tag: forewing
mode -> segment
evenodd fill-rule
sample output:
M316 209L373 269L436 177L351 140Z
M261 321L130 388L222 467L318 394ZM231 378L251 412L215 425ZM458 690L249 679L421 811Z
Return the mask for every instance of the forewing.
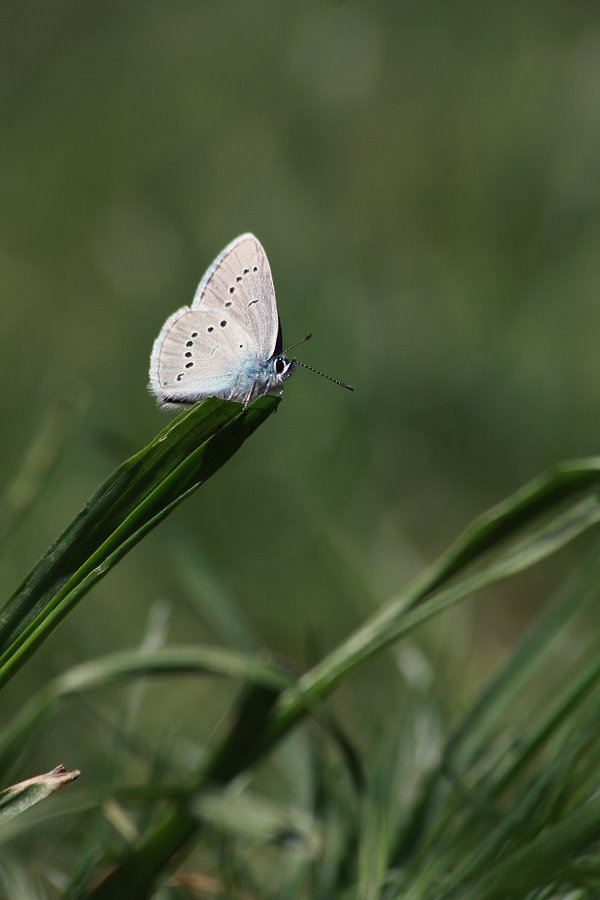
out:
M192 305L192 309L207 310L216 315L222 312L251 335L258 358L264 361L270 359L276 351L279 333L279 324L272 275L265 251L255 236L251 234L243 234L231 242L214 261L199 284Z

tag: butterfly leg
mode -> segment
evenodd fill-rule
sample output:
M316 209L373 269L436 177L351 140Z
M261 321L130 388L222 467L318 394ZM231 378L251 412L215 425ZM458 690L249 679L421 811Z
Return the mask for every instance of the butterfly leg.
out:
M245 398L243 407L244 411L246 410L250 403L252 395L253 389L254 388L252 388Z
M226 396L226 399L231 400L240 400L239 393L239 386L241 375L238 375L235 383Z
M250 403L253 396L258 377L255 377L250 389L244 400L244 410L246 410Z

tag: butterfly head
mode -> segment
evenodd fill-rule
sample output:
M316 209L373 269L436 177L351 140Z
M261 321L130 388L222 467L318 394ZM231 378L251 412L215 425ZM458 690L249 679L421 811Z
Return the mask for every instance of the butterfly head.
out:
M281 383L292 374L296 364L296 360L286 358L283 354L279 354L272 359L272 379L275 385Z

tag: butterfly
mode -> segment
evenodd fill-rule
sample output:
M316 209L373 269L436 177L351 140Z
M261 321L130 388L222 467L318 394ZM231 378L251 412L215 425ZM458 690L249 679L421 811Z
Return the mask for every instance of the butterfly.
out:
M150 389L164 407L190 405L207 397L219 397L241 402L245 407L259 396L283 393L283 384L297 366L310 367L285 355L292 347L282 353L282 336L271 272L265 251L255 235L247 233L234 239L216 258L200 281L191 306L180 308L167 319L154 343L150 363ZM310 369L350 390L351 386Z

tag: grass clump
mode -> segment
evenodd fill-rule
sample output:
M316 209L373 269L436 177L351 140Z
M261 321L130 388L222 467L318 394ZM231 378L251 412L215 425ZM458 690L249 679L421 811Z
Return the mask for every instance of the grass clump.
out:
M61 785L43 775L4 791L0 835L11 862L0 866L6 896L14 896L15 870L27 881L29 868L18 853L34 830L60 842L60 859L54 867L40 867L39 896L91 897L208 896L253 897L448 900L461 897L591 900L600 895L598 782L600 773L600 655L595 634L573 645L596 604L600 559L595 545L513 653L452 723L442 713L434 674L427 684L393 666L404 697L401 716L391 707L373 755L349 734L329 700L335 689L402 640L427 670L429 661L418 641L419 629L452 605L547 558L600 521L600 458L591 458L558 465L476 520L437 562L300 674L265 654L213 646L145 646L67 669L21 707L0 736L0 769L5 779L34 751L47 727L77 699L87 704L111 690L135 692L145 680L176 676L235 682L238 694L214 734L184 766L179 740L170 740L157 751L135 733L135 701L126 722L108 718L117 743L112 773L51 807L43 800L74 775L61 770ZM32 571L6 605L1 622L0 682L3 686L101 577L231 456L279 402L266 397L245 411L238 404L207 400L163 430L149 446L120 466ZM289 795L277 798L261 789L257 771L284 765ZM135 758L141 777L128 783L128 759ZM235 606L228 611L228 629L235 618ZM247 633L242 617L236 633Z

